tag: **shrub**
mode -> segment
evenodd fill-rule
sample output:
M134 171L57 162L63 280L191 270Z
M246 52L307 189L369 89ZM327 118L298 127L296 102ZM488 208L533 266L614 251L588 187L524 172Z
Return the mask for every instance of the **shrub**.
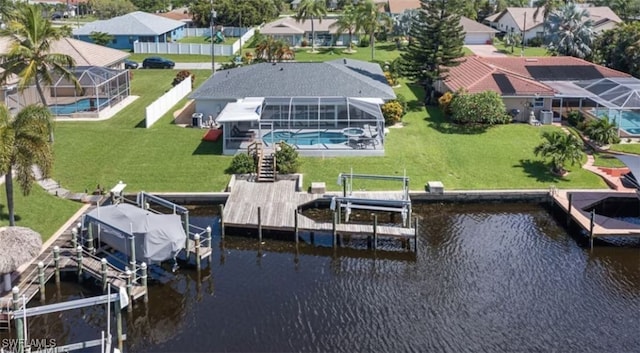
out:
M458 123L465 124L487 124L491 125L508 123L511 119L506 112L506 108L500 96L494 91L486 91L481 93L471 94L462 93L456 96L452 101L450 105L453 120Z
M389 85L393 87L397 85L398 84L398 80L397 79L391 72L387 71L384 72L385 78L386 78Z
M572 126L582 128L583 123L585 119L585 118L581 112L577 110L572 110L567 113L567 117L568 123Z
M256 170L256 166L254 158L245 153L241 153L234 156L230 165L225 171L228 174L243 174L254 173Z
M451 111L451 104L455 96L452 92L449 91L445 93L438 99L439 105L441 109L444 113L446 116L450 116L452 112Z
M526 44L530 47L541 47L543 44L543 38L541 37L534 37L534 38L527 40Z
M402 103L396 100L391 101L387 102L382 106L381 110L383 114L385 121L385 125L393 125L401 121L402 117L404 114L404 109Z
M301 47L306 47L310 44L309 43L306 39L304 40L302 40L301 43Z
M359 43L358 44L359 47L369 47L370 43L370 39L369 35L363 35L360 39Z
M188 77L191 76L191 84L192 88L193 88L195 81L195 75L191 74L190 71L185 70L181 70L183 71L178 72L173 80L172 85L174 87L180 83Z
M285 174L289 174L296 173L299 168L299 155L297 150L292 146L282 141L278 144L280 149L276 149L275 158L276 156L276 168L278 173Z

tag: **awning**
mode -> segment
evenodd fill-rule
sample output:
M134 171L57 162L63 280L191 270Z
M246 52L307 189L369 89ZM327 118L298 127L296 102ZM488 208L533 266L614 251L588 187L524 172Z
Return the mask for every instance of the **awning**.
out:
M221 112L216 119L216 123L235 122L259 121L261 116L263 101L264 103L264 97L249 97L237 102L227 103L225 107Z
M640 156L632 155L616 155L616 157L628 167L630 171L636 179L636 181L639 176L640 178ZM637 182L636 183L635 181L636 187L638 187Z
M347 98L350 105L371 115L377 118L381 118L383 117L380 106L385 103L382 99L378 98Z

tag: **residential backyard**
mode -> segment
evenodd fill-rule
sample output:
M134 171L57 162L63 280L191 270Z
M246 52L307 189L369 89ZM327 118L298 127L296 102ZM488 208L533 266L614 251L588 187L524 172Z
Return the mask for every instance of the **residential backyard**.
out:
M211 42L209 38L204 36L192 36L188 37L184 37L176 42L182 43L203 44L210 44ZM231 45L240 39L237 37L228 37L228 36L224 38L224 42L220 43L214 43L216 44L227 45Z
M528 46L524 48L524 52L521 47L522 46L517 45L513 47L513 53L511 46L507 46L504 42L498 39L494 39L493 44L499 52L509 55L514 56L520 56L522 52L524 56L528 57L543 56L549 56L549 53L545 47L530 47Z

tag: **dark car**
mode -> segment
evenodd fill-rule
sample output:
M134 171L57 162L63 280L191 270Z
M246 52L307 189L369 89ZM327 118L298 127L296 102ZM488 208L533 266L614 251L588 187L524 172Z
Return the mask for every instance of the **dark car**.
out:
M137 62L127 59L124 60L124 65L125 69L136 69L140 66L139 65Z
M142 66L144 69L151 68L157 68L172 69L175 65L176 64L172 61L164 58L158 57L150 57L143 60Z
M51 15L51 20L59 20L63 18L64 17L62 13L58 12L56 12Z

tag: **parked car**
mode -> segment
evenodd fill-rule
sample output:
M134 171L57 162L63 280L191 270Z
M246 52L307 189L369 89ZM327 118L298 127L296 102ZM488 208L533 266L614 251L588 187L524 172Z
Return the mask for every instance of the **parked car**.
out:
M124 61L124 65L125 69L137 69L139 66L139 64L133 60L125 59Z
M63 18L63 13L57 12L56 12L52 14L51 19L52 20L59 20Z
M144 58L142 65L143 69L152 68L157 68L172 69L175 65L176 64L172 61L164 58L158 57L149 57L145 59Z

